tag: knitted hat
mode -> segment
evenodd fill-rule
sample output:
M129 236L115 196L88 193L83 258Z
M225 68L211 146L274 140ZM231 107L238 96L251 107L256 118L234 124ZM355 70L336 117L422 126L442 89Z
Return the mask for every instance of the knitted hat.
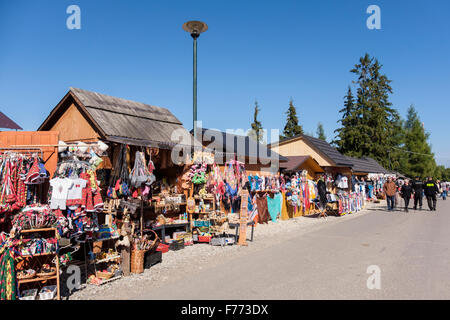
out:
M25 181L26 184L36 184L40 177L40 172L37 157L29 171Z

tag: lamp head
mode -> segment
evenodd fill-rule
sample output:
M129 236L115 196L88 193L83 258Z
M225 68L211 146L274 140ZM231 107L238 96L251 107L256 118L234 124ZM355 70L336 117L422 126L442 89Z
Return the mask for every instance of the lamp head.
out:
M185 23L184 23L182 27L185 31L189 32L194 39L198 38L200 34L208 30L208 25L200 21L189 21Z

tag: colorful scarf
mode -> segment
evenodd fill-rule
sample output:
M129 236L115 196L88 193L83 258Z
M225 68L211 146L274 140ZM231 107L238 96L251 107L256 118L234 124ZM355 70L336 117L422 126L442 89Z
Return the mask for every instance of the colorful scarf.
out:
M6 249L2 256L0 258L0 300L16 300L17 294L17 284L15 268L13 254L11 249Z

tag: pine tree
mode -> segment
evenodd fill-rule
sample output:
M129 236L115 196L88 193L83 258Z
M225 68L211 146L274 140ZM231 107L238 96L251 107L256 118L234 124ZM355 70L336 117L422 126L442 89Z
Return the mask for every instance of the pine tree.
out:
M347 95L343 98L345 99L344 106L345 107L338 111L342 114L341 119L337 122L341 122L341 127L335 130L337 134L333 143L338 149L342 153L346 154L350 153L353 149L354 141L355 136L357 136L357 132L353 132L355 129L356 120L355 103L353 95L349 85Z
M353 83L357 85L356 96L356 100L351 108L351 97L349 93L347 95L346 107L342 110L343 116L341 121L342 127L337 130L338 134L336 144L341 152L347 155L359 157L364 156L372 157L385 167L397 171L400 167L401 151L396 149L401 146L403 139L403 129L401 119L397 111L391 107L392 105L389 101L389 95L393 92L390 85L391 81L381 71L382 65L375 59L366 54L359 61L350 72L356 75L358 79Z
M253 123L251 123L251 128L248 133L248 135L256 141L258 142L262 142L263 140L263 128L261 123L258 119L258 114L260 110L260 109L256 100L255 103L253 120Z
M319 122L318 125L316 133L318 138L323 140L326 141L326 138L323 126L321 122Z
M411 177L419 176L419 177L424 178L428 176L433 176L436 174L440 175L439 169L437 170L436 161L435 163L434 155L431 151L431 147L428 142L429 134L425 130L416 110L412 104L407 111L407 118L404 124L405 136L404 150L406 151L406 160L403 164L402 172Z
M298 120L296 109L293 103L293 102L292 98L289 103L289 107L287 112L286 113L287 117L286 122L286 124L283 131L283 138L291 138L301 134L303 134L303 129L301 125L299 125Z

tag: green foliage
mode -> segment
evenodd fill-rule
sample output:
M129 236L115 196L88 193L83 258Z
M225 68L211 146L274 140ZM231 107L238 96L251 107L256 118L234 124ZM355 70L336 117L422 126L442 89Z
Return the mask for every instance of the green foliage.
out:
M316 133L318 138L323 140L326 141L326 138L323 126L321 122L319 122L318 125Z
M431 151L431 147L428 142L429 134L425 130L413 105L411 105L407 112L407 118L404 124L404 150L406 150L406 161L403 162L402 167L402 172L411 177L419 176L423 178L430 176L438 178L437 176L442 176L442 172L437 167L435 162L434 155Z
M347 95L343 98L345 99L344 106L345 107L338 111L342 114L342 118L337 122L341 122L341 127L335 130L335 133L337 133L337 137L335 139L332 143L344 154L351 152L355 143L354 138L358 136L358 132L355 129L356 119L356 115L354 99L350 86L349 85Z
M248 133L248 135L258 142L262 142L263 140L263 128L261 123L258 119L258 114L260 110L260 109L256 100L255 103L254 112L254 116L253 123L251 123L251 129Z
M299 126L298 119L296 109L294 105L293 104L293 100L291 99L289 103L289 107L287 112L286 113L287 117L286 122L286 124L283 131L283 138L291 138L301 134L303 134L303 130L301 126L300 124Z
M336 130L337 135L334 142L339 151L347 155L357 157L368 156L373 158L386 168L393 170L399 170L401 166L402 153L400 149L403 142L403 129L402 122L398 113L392 106L389 100L389 95L393 92L390 85L391 81L381 71L382 66L377 59L372 58L367 53L350 71L358 78L354 83L357 87L355 100L350 87L345 98L344 108L340 110L342 117L340 121L341 127Z

